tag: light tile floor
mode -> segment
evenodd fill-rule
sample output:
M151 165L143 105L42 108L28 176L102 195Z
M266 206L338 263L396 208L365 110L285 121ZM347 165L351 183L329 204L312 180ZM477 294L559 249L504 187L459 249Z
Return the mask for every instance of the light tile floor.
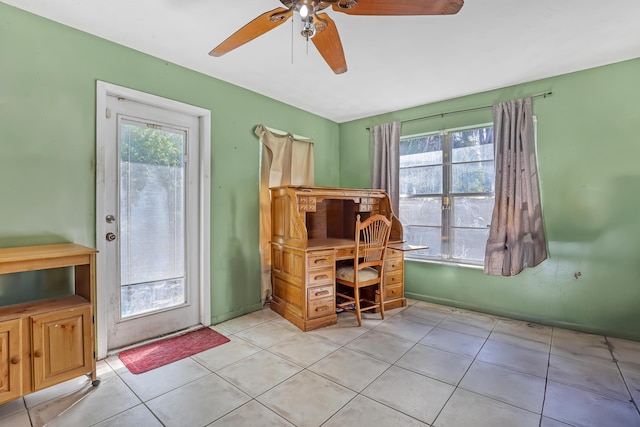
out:
M86 378L75 379L0 406L0 427L55 426L145 427L162 426L301 426L373 426L493 427L640 426L640 343L538 325L412 300L406 308L387 311L386 321L370 313L358 329L354 315L341 313L337 325L303 333L268 308L217 325L213 328L228 336L231 342L141 375L131 374L115 356L97 363L102 384L94 389Z

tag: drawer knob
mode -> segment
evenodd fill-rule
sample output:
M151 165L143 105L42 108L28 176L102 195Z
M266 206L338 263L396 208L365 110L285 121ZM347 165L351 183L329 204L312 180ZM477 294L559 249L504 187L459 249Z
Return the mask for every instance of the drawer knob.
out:
M34 352L34 356L38 358L41 357L42 357L43 354L41 350L37 350Z
M329 291L325 289L326 290L317 291L315 294L315 296L320 296L329 294Z
M323 274L321 275L315 276L315 280L318 280L327 279L329 276L325 274Z
M327 261L327 259L325 258L319 258L321 259L317 259L313 262L316 264L322 263L326 263Z
M21 359L21 357L19 356L15 356L11 358L10 363L12 364L16 364L20 363Z
M316 312L325 311L329 309L329 307L325 306L320 306L322 307L317 307L315 310Z

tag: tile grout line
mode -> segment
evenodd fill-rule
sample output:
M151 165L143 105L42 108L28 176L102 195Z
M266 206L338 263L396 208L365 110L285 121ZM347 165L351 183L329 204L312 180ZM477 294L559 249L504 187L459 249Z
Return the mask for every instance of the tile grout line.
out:
M546 402L549 377L550 363L551 350L552 348L555 328L551 326L551 334L548 347L547 354L547 360L545 378L545 383L542 404L540 418L540 422L539 426L542 427L542 422L544 418L544 411Z
M632 393L625 376L619 364L619 360L615 356L613 352L613 344L609 340L607 336L604 336L605 341L608 349L611 354L612 359L615 363L618 371L624 383L628 393L630 397L630 402L635 408L640 416L640 408L638 404L635 400Z

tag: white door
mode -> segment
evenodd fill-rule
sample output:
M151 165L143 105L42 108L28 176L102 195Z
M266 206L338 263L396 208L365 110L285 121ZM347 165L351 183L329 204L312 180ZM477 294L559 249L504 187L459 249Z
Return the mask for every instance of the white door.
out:
M98 286L107 301L106 308L97 312L105 315L107 350L111 350L189 328L207 322L202 315L202 254L201 205L200 137L201 118L195 115L143 103L120 96L106 96L106 105L102 144L98 143L99 159L102 163L104 182L101 194L96 193L103 205L97 203L98 245L103 266L99 273Z

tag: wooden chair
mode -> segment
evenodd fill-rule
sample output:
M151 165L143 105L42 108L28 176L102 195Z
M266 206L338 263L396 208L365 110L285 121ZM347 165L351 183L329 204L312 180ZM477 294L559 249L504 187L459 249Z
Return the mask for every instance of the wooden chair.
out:
M355 240L355 251L353 265L341 265L336 270L336 307L357 314L358 327L362 325L361 311L380 309L382 319L384 319L384 293L383 272L386 250L391 229L391 221L383 215L373 215L361 223L359 214L356 221Z

